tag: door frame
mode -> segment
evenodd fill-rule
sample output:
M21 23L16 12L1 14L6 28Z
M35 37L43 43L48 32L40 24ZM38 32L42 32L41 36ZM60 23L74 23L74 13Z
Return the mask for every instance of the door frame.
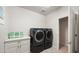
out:
M69 20L68 25L68 52L71 53L75 52L75 13L72 7L69 7L68 11L69 10L68 14L69 12L68 17L69 15L68 22Z
M67 19L67 26L68 28L68 16L64 17L63 17L59 19L59 50L60 48L60 21L64 19ZM67 29L67 30L68 30L69 29ZM68 36L67 35L67 37L68 37ZM68 39L67 40L68 42Z
M59 40L58 51L60 48L60 20L63 19L67 18L68 21L68 16L63 17L59 18L58 22L59 20Z

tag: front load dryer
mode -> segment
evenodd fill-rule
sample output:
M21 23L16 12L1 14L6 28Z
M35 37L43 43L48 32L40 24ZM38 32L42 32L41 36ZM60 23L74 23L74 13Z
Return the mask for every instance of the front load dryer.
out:
M45 42L44 43L45 47L43 48L47 49L51 47L52 47L53 39L53 32L51 28L47 28L46 30L45 28Z

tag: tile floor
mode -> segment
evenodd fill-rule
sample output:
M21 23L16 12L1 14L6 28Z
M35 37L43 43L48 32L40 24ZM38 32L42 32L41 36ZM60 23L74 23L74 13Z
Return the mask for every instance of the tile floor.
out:
M68 52L68 48L67 47L63 47L59 50L54 49L56 48L50 48L43 51L42 53L67 53Z

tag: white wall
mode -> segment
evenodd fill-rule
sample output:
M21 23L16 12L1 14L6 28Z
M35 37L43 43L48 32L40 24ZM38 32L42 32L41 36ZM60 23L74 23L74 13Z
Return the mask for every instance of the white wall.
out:
M68 7L63 7L59 9L54 11L50 14L46 16L46 27L49 27L53 29L53 37L54 35L53 42L53 47L58 49L59 47L59 18L60 18L68 16Z
M11 32L13 31L14 32L20 31L25 32L26 35L30 34L29 33L29 29L33 27L35 28L36 26L36 28L41 27L45 27L45 16L31 11L20 7L15 7L11 6L13 7L6 7L7 14L8 18L7 17L8 23L8 31Z
M6 32L7 29L5 25L0 25L0 53L3 52L4 52L4 40L8 39L7 38L7 30Z

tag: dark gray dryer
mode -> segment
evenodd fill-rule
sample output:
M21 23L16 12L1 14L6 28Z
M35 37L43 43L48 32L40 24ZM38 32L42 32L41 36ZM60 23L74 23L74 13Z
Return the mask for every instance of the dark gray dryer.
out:
M51 47L52 47L53 39L53 32L51 28L46 28L45 31L45 39L44 46L45 44L45 49L47 49Z
M31 28L30 31L31 40L30 41L30 52L34 53L38 53L44 50L44 42L45 34L43 29L41 28Z

